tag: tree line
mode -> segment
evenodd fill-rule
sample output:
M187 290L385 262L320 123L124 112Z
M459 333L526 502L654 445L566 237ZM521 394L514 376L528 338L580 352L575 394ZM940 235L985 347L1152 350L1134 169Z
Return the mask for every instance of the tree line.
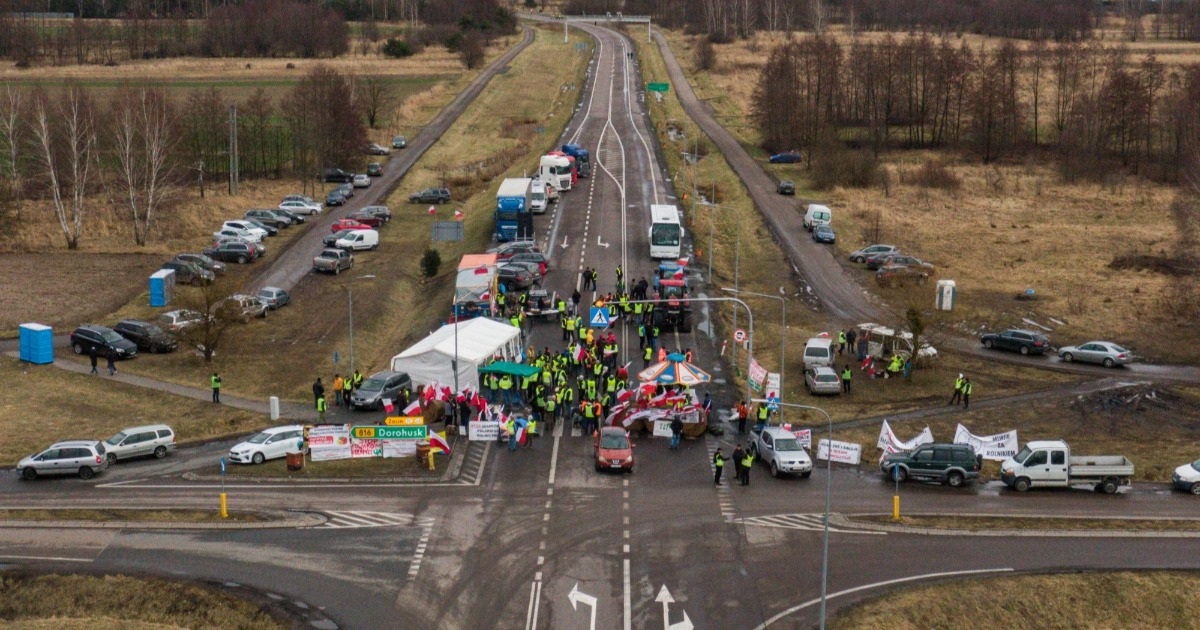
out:
M361 164L369 110L384 111L392 96L391 86L376 78L356 78L319 65L277 101L261 88L238 104L215 88L192 91L180 99L161 87L124 84L103 100L84 84L71 83L58 90L18 88L10 84L0 89L0 221L18 226L23 202L38 201L33 207L49 207L69 249L76 249L84 235L87 217L102 206L114 209L129 222L135 243L143 246L160 232L156 229L194 185L203 197L205 177L210 182L229 176L229 135L233 105L237 110L239 176L293 176L314 183L325 166L353 168Z
M753 99L752 117L768 151L808 150L831 143L869 148L875 153L891 148L945 148L972 152L985 162L1022 156L1035 147L1056 150L1065 177L1101 177L1113 164L1160 180L1177 181L1186 137L1200 121L1200 66L1169 69L1152 55L1135 62L1124 47L1078 42L1050 43L1040 39L1021 45L1010 40L985 48L924 35L897 38L888 35L875 42L855 41L845 47L828 36L811 36L777 45L760 73Z

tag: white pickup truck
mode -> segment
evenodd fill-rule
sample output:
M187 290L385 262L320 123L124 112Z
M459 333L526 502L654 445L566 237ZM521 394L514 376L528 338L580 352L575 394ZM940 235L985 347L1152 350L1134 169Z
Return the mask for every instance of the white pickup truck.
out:
M1114 494L1121 485L1128 485L1134 473L1134 464L1125 456L1071 456L1070 447L1062 440L1030 442L1014 456L1005 460L1001 465L1001 478L1006 485L1022 493L1033 487L1067 487L1075 485L1092 485L1096 491Z

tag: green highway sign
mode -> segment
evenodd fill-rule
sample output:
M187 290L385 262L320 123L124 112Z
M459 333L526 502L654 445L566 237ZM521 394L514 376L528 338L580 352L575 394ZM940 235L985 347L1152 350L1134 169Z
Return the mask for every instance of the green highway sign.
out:
M669 91L669 83L648 83L646 88L648 91L664 93Z
M399 439L422 440L428 437L427 427L422 425L414 426L353 426L352 431L352 437L360 439Z

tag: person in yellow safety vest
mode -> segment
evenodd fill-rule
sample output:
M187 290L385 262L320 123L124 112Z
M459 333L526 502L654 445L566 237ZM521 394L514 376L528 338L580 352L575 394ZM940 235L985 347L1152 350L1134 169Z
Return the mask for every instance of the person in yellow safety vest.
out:
M571 318L560 318L560 325L562 332L562 341L570 341L570 336L569 325L571 322Z
M750 449L746 449L745 454L741 461L741 485L745 486L749 485L750 472L754 461L754 454Z
M520 328L520 323L518 315L514 314L509 317L509 322L513 327Z
M903 367L903 359L898 355L893 355L888 367L888 372L892 375L898 375Z
M324 423L325 417L325 413L327 409L327 405L326 400L322 393L316 400L316 408L318 415L318 422Z
M608 393L615 393L617 389L618 382L615 376L610 375L606 380L606 389Z
M566 319L566 304L565 300L560 297L555 304L555 308L560 319Z
M357 390L360 388L363 382L364 378L360 371L356 369L353 374L353 379L352 377L353 384L353 388Z
M547 419L548 417L548 425L552 431L557 415L557 392L547 397L544 403L544 414Z
M962 396L964 405L964 409L969 409L969 401L973 388L973 386L968 376L964 381L962 392Z
M552 372L548 369L544 367L542 374L542 383L546 386L550 386L553 382L553 376Z
M644 304L640 302L633 303L633 310L635 321L636 323L641 324L643 320L642 321L642 316L644 308Z
M644 362L644 368L648 368L651 362L653 354L653 348L647 345L644 350L643 356Z
M839 332L837 340L838 345L837 350L839 355L843 354L847 341L847 336L844 330Z
M515 451L517 444L516 425L514 419L511 418L506 422L505 427L508 438L508 451Z
M585 434L590 434L594 429L594 421L596 413L595 408L590 402L585 401L581 403L580 408L584 419L582 429Z
M595 377L598 378L602 376L604 366L601 361L594 361L592 370Z
M725 458L722 452L722 449L718 447L715 452L713 457L714 473L714 485L720 485L724 466Z
M515 393L513 391L513 381L510 375L504 374L501 378L499 383L501 394L501 399L504 404L517 404Z
M961 400L962 390L964 383L964 377L962 373L959 373L954 385L954 391L948 405L957 405Z
M533 444L533 438L537 435L539 423L535 420L531 419L528 424L526 434L526 439L525 448L532 448Z
M770 411L765 403L759 403L757 410L757 423L760 428L765 426L768 421Z
M842 386L843 392L849 394L851 391L852 369L848 363L844 368L842 374Z
M353 388L353 380L352 376L347 376L343 381L342 397L348 408L350 406L351 396Z

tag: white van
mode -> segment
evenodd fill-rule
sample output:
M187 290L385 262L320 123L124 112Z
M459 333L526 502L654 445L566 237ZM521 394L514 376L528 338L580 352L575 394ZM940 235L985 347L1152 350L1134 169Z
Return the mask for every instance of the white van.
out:
M544 182L539 179L533 179L532 182L530 196L530 209L533 214L543 214L546 212L548 203L547 192L547 187Z
M832 366L834 359L834 343L833 339L826 337L815 337L809 339L805 346L803 356L803 364L806 369L824 366Z
M176 436L172 428L164 424L158 424L138 427L125 428L104 442L106 448L108 463L113 464L122 459L151 455L156 458L161 459L176 448Z
M817 225L831 225L831 220L832 216L831 209L826 206L818 204L808 204L806 212L803 221L804 226L811 232Z
M343 237L335 242L335 247L342 249L354 251L365 250L373 250L377 248L379 241L379 236L377 231L371 229L369 230L353 230Z

